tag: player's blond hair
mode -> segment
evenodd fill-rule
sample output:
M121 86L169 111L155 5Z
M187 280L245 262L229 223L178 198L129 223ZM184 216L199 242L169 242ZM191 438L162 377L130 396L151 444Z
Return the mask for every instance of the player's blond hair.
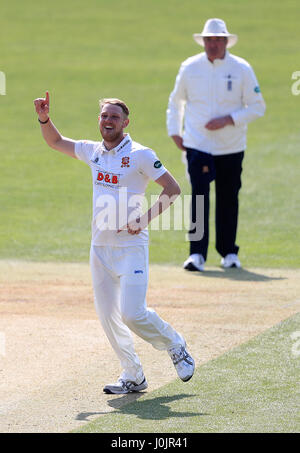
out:
M129 109L125 102L117 98L103 98L105 99L100 99L99 102L100 112L101 112L105 104L110 104L119 106L122 110L126 117L130 116L129 115Z

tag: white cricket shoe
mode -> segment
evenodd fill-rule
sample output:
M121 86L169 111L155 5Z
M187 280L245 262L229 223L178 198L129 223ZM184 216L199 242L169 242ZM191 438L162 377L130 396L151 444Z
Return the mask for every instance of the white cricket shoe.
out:
M103 389L104 392L110 394L126 394L132 392L139 392L146 389L148 386L147 382L145 377L143 375L143 379L140 384L137 383L129 380L125 380L120 378L118 380L115 384L110 384L106 385Z
M195 363L193 359L187 351L184 346L179 346L168 349L168 353L173 362L178 375L182 381L186 382L191 379L194 373L195 367Z
M183 267L185 269L191 271L198 271L202 272L204 271L204 267L205 261L203 256L201 255L203 254L191 254L188 259L184 262Z
M237 255L235 254L228 254L223 258L221 260L221 266L224 268L230 268L234 267L239 268L241 267L241 264Z

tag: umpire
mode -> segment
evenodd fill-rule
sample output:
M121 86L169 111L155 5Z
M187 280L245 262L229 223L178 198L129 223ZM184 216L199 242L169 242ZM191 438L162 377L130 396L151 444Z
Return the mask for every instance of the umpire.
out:
M196 42L204 47L205 51L189 58L183 62L178 73L174 89L170 95L167 113L167 125L168 131L178 148L186 152L187 167L192 189L192 225L196 227L189 232L190 248L190 255L184 263L184 268L191 271L203 271L207 255L209 236L209 200L210 182L215 180L216 205L215 221L216 227L216 248L222 258L221 265L225 268L241 266L238 256L239 247L235 244L238 220L238 195L241 185L242 163L246 146L247 124L255 119L264 115L265 105L254 71L246 60L229 53L227 49L233 46L237 41L237 36L229 33L224 21L220 19L209 19L205 24L202 33L193 35ZM198 225L203 219L197 209L197 195L204 195L204 235L199 241L195 234Z

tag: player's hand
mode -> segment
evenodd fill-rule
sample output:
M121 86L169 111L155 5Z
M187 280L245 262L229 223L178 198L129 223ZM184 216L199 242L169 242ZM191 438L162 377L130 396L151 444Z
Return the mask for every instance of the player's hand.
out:
M132 235L136 235L140 233L144 228L146 228L145 222L143 218L138 217L133 221L127 223L127 225L117 230L117 234L118 233L124 230L126 231L126 229L128 233Z
M46 95L46 97L44 98L38 98L34 100L34 102L35 108L40 120L42 121L46 121L48 119L49 111L49 93L47 90Z
M207 129L213 131L213 130L217 130L223 128L228 125L234 125L234 123L232 117L229 115L221 117L218 118L215 118L209 121L205 126Z

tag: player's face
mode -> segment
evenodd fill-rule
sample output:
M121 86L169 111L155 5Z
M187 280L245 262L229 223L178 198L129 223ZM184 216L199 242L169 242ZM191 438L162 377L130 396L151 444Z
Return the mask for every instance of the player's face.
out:
M109 104L105 104L102 109L99 116L99 125L100 131L105 143L112 147L117 146L117 144L121 142L124 136L124 128L128 125L129 121L126 117L121 107L117 105Z
M224 58L226 50L227 41L227 37L218 37L214 36L216 37L203 37L205 49L207 56L210 61L214 61L216 59L220 59Z

